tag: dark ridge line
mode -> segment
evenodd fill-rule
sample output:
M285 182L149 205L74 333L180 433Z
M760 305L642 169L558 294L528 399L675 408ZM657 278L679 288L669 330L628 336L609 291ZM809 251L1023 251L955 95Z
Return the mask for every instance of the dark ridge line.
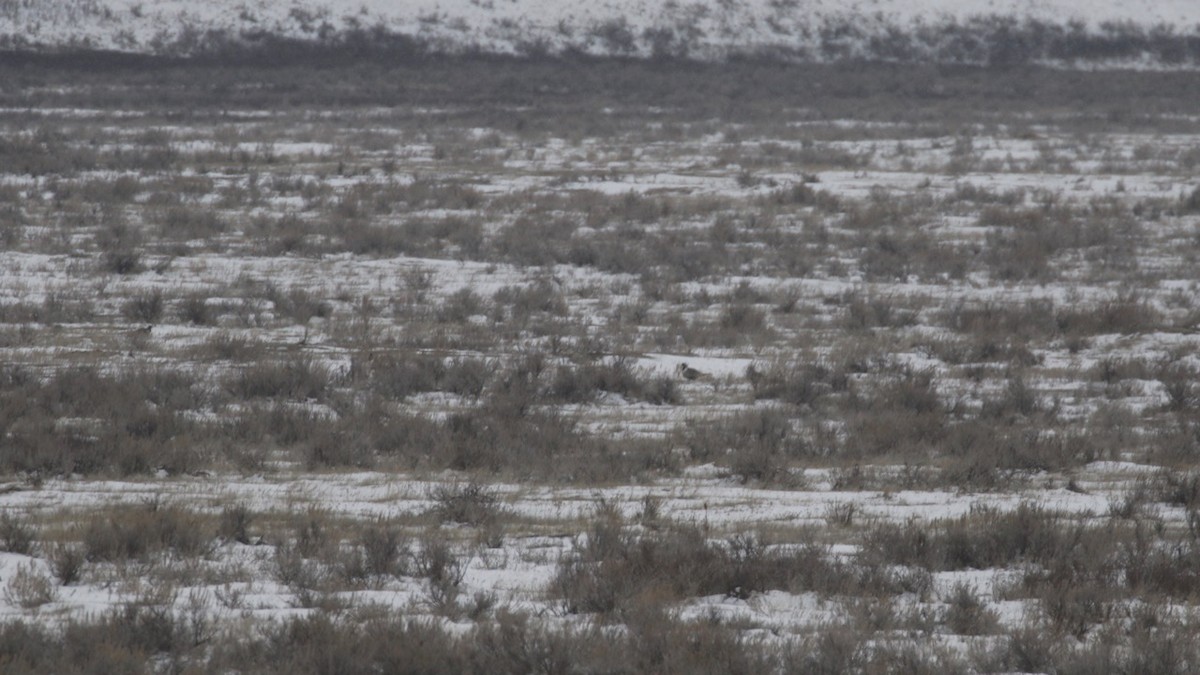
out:
M639 62L671 65L745 63L789 65L842 63L943 66L1004 67L1038 66L1057 62L1115 70L1129 69L1145 58L1164 67L1200 69L1200 26L1191 32L1160 26L1114 25L1092 33L1072 26L1034 22L1018 23L999 16L971 23L935 25L929 32L869 33L849 24L809 46L728 47L707 58L686 41L674 41L661 50L657 44L642 45L652 53L640 55L636 44L609 46L607 53L592 53L571 45L557 51L536 40L514 46L518 53L490 51L474 44L456 45L379 28L344 30L324 38L291 37L262 32L235 34L218 30L187 32L146 52L99 49L78 43L58 46L14 43L11 36L0 42L0 66L47 66L80 70L144 68L190 64L219 67L333 67L365 63L396 64L445 63L478 61L571 64Z
M561 53L521 55L480 51L405 53L355 50L353 54L315 46L312 50L290 52L285 54L251 51L235 54L198 54L184 56L83 48L49 51L0 49L0 68L47 68L87 72L134 70L162 70L178 68L255 68L268 70L307 67L318 69L365 65L394 66L470 64L588 66L626 64L652 68L701 69L738 65L751 65L772 68L808 67L853 68L861 67L930 68L941 70L986 71L1000 72L1027 69L1059 69L1055 64L1035 60L991 63L954 60L900 60L864 57L829 59L806 59L767 53L733 54L721 59L706 59L676 56L644 56L591 54L570 50ZM1076 64L1093 67L1065 68L1082 72L1096 70L1115 72L1141 70L1133 63L1107 63L1100 59L1077 59ZM1200 70L1199 61L1179 64L1158 63L1185 72Z

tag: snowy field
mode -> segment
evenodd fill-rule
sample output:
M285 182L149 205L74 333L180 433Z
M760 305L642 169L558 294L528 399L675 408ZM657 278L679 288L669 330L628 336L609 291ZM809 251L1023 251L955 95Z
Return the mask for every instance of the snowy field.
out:
M114 672L404 672L577 672L1156 672L1194 672L1200 653L1195 600L1200 592L1200 333L1200 116L1186 73L937 70L922 67L503 62L463 61L387 68L371 63L315 69L161 65L149 70L0 65L0 136L0 664L19 672L75 672L84 651ZM144 2L147 18L175 5Z
M734 0L679 2L675 0L578 2L562 0L216 0L200 3L175 0L6 0L0 2L0 44L6 48L58 50L92 49L161 54L197 53L282 39L321 44L403 44L434 52L538 55L571 53L598 56L682 57L716 61L732 55L822 61L862 58L906 62L1026 62L1092 66L1117 64L1147 68L1195 68L1200 59L1194 44L1200 21L1200 6L1190 0L803 0Z

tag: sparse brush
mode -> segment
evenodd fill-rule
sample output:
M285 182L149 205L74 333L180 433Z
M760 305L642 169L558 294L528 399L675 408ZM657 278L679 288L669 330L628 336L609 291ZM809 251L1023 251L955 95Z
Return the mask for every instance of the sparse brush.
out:
M81 534L86 558L90 562L121 562L141 559L168 549L184 556L202 555L212 547L212 537L202 516L178 505L165 505L154 501L142 505L119 507L95 515L86 523Z
M432 42L367 25L294 7L285 20L313 41L192 31L147 47L200 60L98 54L0 57L0 456L5 619L0 622L0 671L10 673L273 672L918 673L984 672L1181 673L1200 670L1194 605L1200 594L1200 363L1196 356L1200 144L1190 142L1200 98L1194 71L1200 29L1105 24L1099 32L995 17L925 24L914 34L826 21L795 54L767 46L749 58L707 58L737 1L719 0L720 12L641 30L636 21L562 22L548 41L499 26L518 58L423 58L461 27L444 14L416 17ZM1162 59L1167 69L936 67L947 53L959 63L1070 62L1079 51L1108 62ZM0 0L0 14L36 14L52 3L83 19L104 19L102 2ZM778 36L799 36L797 0L771 0L754 19ZM570 43L640 58L544 58ZM683 356L713 365L658 374ZM599 493L596 513L579 514L579 497ZM138 504L139 490L172 497Z
M437 611L450 615L457 614L460 589L468 568L468 562L461 557L437 530L432 529L425 532L420 539L419 545L413 555L413 571L427 581L426 591L429 604Z
M37 531L33 526L9 513L5 513L0 518L0 550L21 555L31 555L37 538Z
M74 544L58 543L51 546L46 553L50 565L55 575L63 586L68 586L79 580L86 561L86 555L83 547Z
M25 609L34 609L56 601L59 596L58 589L52 577L38 567L32 562L20 564L16 571L7 582L4 594L6 599L9 603Z
M309 358L299 356L280 361L249 364L227 380L226 388L233 394L246 399L257 398L283 398L297 400L320 399L334 382L334 376L326 366Z
M207 294L194 294L186 297L179 301L176 311L177 317L183 322L199 326L207 326L214 323L214 312L208 301Z
M380 576L401 575L407 573L410 553L408 540L398 528L382 521L378 521L362 530L359 538L364 554L364 567L368 574Z
M502 515L503 511L496 493L486 486L475 482L469 482L464 484L440 485L430 490L429 497L435 504L431 512L443 523L447 522L478 526L496 520Z
M841 527L849 527L854 524L855 519L858 512L858 508L856 504L852 502L841 502L837 503L832 503L826 507L824 516L826 521L830 526Z
M140 293L128 300L123 307L123 314L130 320L137 323L147 323L152 324L158 322L163 316L165 304L163 293L159 290Z
M247 504L236 504L222 509L217 530L218 535L226 540L248 545L251 541L249 528L254 516Z
M970 585L959 583L951 592L947 602L944 621L951 632L957 635L979 635L996 633L999 625L997 613L988 607L986 601L981 598Z

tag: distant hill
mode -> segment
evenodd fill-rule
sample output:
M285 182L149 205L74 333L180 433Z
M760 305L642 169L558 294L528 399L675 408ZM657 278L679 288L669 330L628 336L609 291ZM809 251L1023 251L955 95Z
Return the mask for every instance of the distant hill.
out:
M1065 67L1105 67L1194 68L1200 65L1200 0L813 0L0 0L0 50L49 52L101 50L172 56L269 54L281 47L447 54L584 55L715 60L734 58L764 58L810 61L858 60L982 64L1042 63Z

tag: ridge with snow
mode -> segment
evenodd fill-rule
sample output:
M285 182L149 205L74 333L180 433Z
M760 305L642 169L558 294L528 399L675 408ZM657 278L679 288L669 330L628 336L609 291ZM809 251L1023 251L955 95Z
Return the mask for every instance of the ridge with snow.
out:
M742 56L765 56L809 61L860 60L983 63L1005 62L1118 63L1191 67L1200 64L1200 2L1189 0L833 0L601 0L593 2L542 0L73 0L0 0L0 49L26 51L107 50L141 54L188 55L266 44L283 40L332 46L372 42L404 46L425 52L531 55L575 53L600 56L675 57L711 60Z

